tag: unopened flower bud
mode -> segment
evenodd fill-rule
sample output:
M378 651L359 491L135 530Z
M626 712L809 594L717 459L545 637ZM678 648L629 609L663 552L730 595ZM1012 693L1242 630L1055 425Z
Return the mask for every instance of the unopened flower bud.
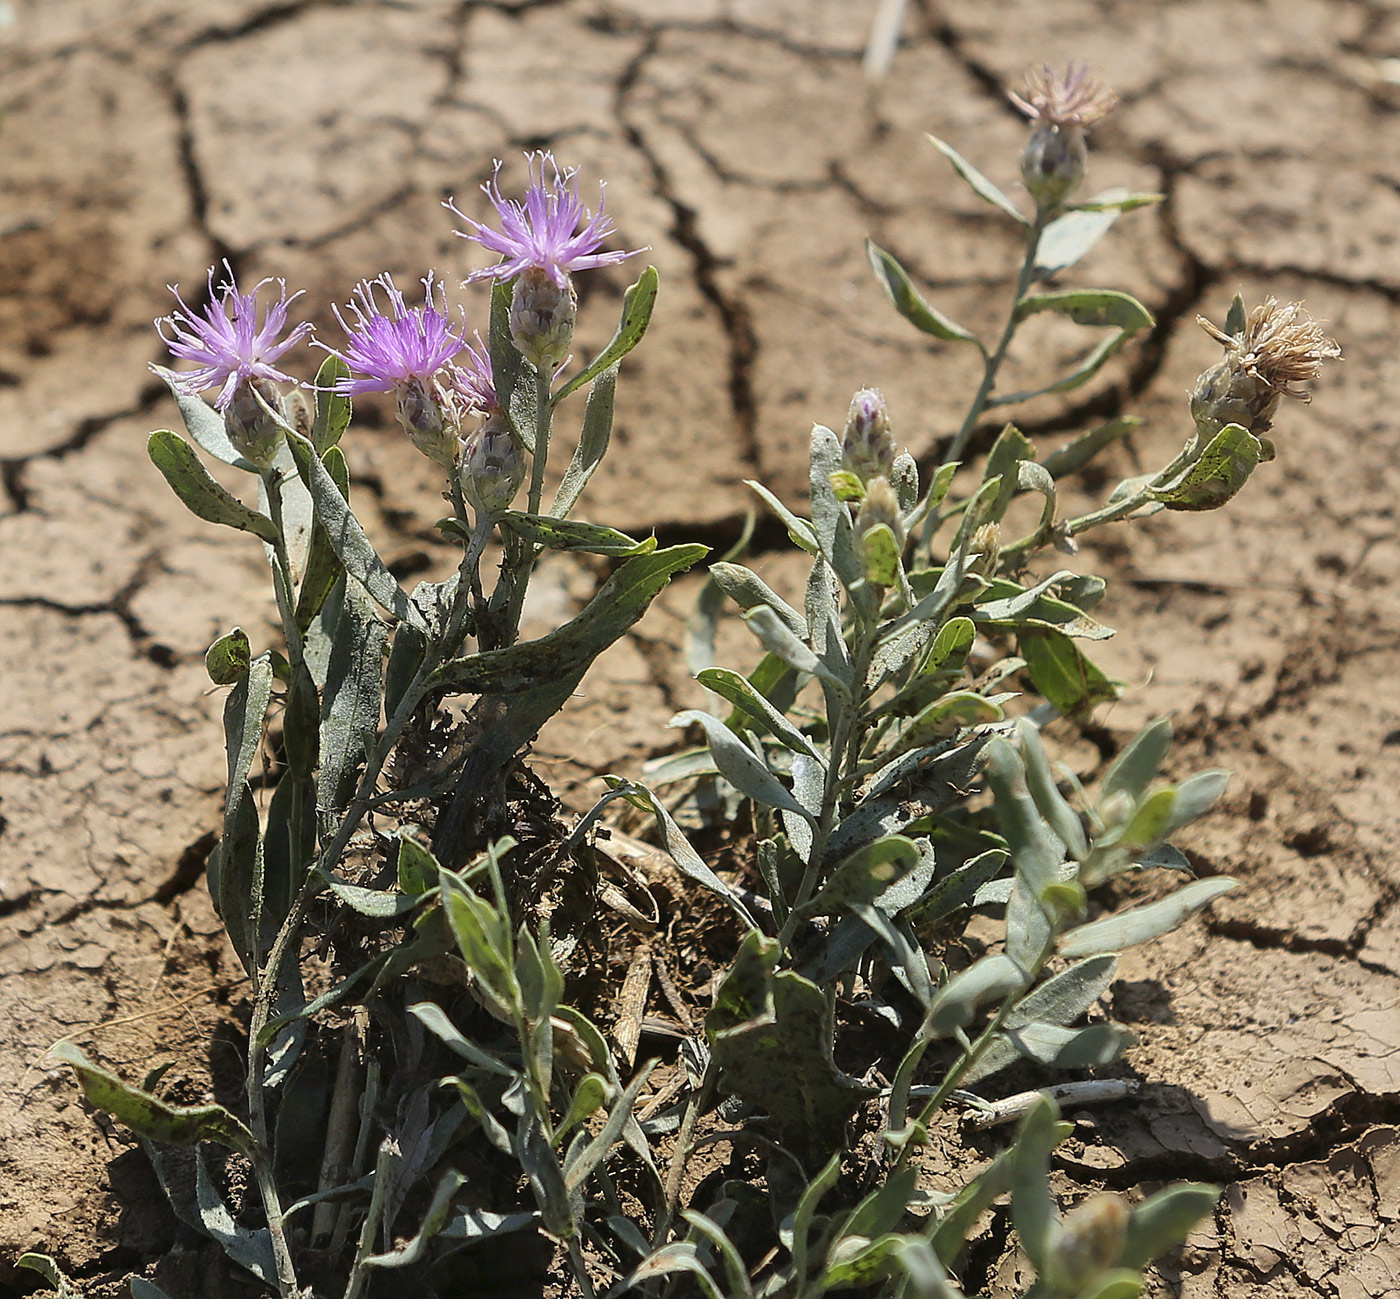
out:
M275 458L282 439L282 429L275 417L266 407L275 412L284 410L284 399L276 384L269 379L254 376L239 385L224 413L225 430L234 448L249 461L263 469L269 468Z
M1207 443L1228 424L1239 424L1259 438L1270 430L1281 397L1288 396L1308 403L1311 394L1297 385L1315 379L1323 361L1340 356L1340 348L1297 303L1281 305L1272 296L1249 314L1240 333L1228 334L1200 316L1197 322L1226 350L1223 358L1200 375L1191 394L1191 412L1201 438Z
M1052 212L1070 198L1082 181L1088 157L1084 131L1106 116L1117 104L1116 96L1090 73L1086 65L1070 62L1062 73L1045 65L1031 68L1026 74L1025 95L1009 94L1014 105L1033 120L1034 128L1021 157L1021 173L1025 185L1042 213Z
M1001 545L1001 527L996 521L980 525L974 532L970 540L969 550L977 557L969 564L968 571L981 576L991 576L995 574L999 558Z
M496 515L508 509L521 488L525 475L524 457L503 412L497 410L489 415L462 443L459 471L463 495L479 516Z
M546 270L532 266L518 276L514 284L509 319L512 341L519 352L538 370L551 372L561 365L569 352L577 311L577 296L569 280L561 288Z
M1046 1279L1057 1294L1078 1295L1087 1292L1102 1275L1116 1264L1122 1253L1129 1215L1127 1207L1118 1196L1104 1194L1094 1196L1078 1205L1065 1216L1046 1263Z
M857 539L862 538L875 524L886 524L895 536L896 543L902 548L906 539L906 533L897 497L893 487L887 478L878 475L868 482L866 493L857 513L854 528Z
M879 390L866 388L857 392L851 402L842 438L843 466L866 483L878 476L889 479L893 467L896 448L884 397Z
M406 434L419 451L450 471L456 463L460 420L455 401L435 380L414 376L402 383L398 390L397 417Z

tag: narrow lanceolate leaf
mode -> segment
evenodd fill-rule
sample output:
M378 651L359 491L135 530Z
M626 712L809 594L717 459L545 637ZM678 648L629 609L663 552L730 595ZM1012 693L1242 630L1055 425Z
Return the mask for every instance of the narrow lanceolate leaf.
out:
M1015 314L1018 321L1038 312L1051 311L1065 315L1078 324L1094 327L1116 327L1130 333L1153 326L1153 316L1142 304L1128 294L1114 290L1063 290L1025 296L1017 305Z
M799 639L805 640L809 634L805 617L774 592L757 574L743 565L732 562L718 561L710 565L709 574L713 582L745 612L762 605L770 608Z
M295 617L304 634L309 628L345 570L331 545L326 529L318 519L314 525L304 573L298 595ZM338 446L330 446L322 457L324 465L345 499L349 501L349 471L344 455Z
M257 473L257 467L234 448L227 434L222 416L200 397L186 393L177 384L177 375L167 368L153 365L151 369L169 388L191 437L206 452L222 462L252 473Z
M613 367L599 375L589 393L585 408L580 438L556 493L550 512L554 517L563 518L569 514L606 452L612 431L617 370Z
M495 280L492 289L487 345L490 358L495 389L516 435L528 451L533 452L537 409L536 372L514 345L511 338L510 313L513 292L510 282Z
M790 812L807 820L813 820L812 815L772 773L744 742L720 720L698 710L687 710L676 715L669 724L680 728L697 722L704 729L714 761L720 773L744 795L767 807Z
M191 1146L202 1140L213 1141L249 1157L253 1156L255 1145L251 1132L230 1112L220 1105L175 1106L128 1084L110 1072L92 1063L79 1048L67 1040L51 1048L49 1054L75 1069L86 1098L95 1106L113 1115L140 1136L168 1145Z
M877 279L890 301L901 315L923 333L947 341L959 341L972 343L985 352L980 340L972 333L943 314L924 300L912 283L907 273L894 256L867 239L866 243L868 260Z
M793 752L804 754L816 760L824 769L825 761L809 740L747 679L728 669L712 668L701 672L696 676L699 683L732 704L748 718L764 727Z
M327 450L337 445L350 423L352 412L351 398L329 391L336 382L350 377L349 367L338 356L330 355L321 364L315 379L316 396L311 441L318 455L324 456Z
M543 548L623 557L656 550L655 538L639 541L617 530L605 526L516 511L506 511L498 517L498 522L509 531Z
M949 145L931 134L925 137L947 158L957 172L981 198L999 209L1022 225L1030 225L1027 220L1000 188L984 176Z
M346 806L352 795L357 772L379 725L382 695L383 654L387 631L358 587L347 583L327 671L320 724L321 771L318 792L318 804L326 811Z
M362 585L373 599L402 622L426 632L426 620L379 557L330 472L307 440L289 432L286 436L299 472L310 492L315 506L317 522L323 527L329 544L349 575Z
M639 619L675 573L688 568L709 552L707 547L691 543L629 558L604 584L588 605L571 622L541 638L499 650L486 651L447 662L433 674L432 684L461 692L507 694L518 693L581 670L621 636Z
M642 273L638 281L628 288L624 296L621 318L615 334L603 351L582 371L566 383L551 399L556 405L574 391L619 362L638 344L646 332L654 309L658 287L658 274L655 267L648 266Z
M1105 447L1126 436L1137 428L1142 421L1137 417L1125 416L1110 421L1091 430L1060 449L1049 454L1042 463L1053 479L1059 479L1084 467Z
M148 455L187 508L200 519L251 533L270 543L278 541L278 532L271 519L240 501L213 479L185 440L169 430L158 430L148 438Z
M1104 918L1071 930L1058 946L1060 955L1073 958L1116 952L1160 936L1174 929L1221 894L1236 886L1238 881L1228 876L1194 881L1165 898L1114 916Z
M1040 278L1047 278L1075 264L1096 246L1120 214L1116 208L1101 209L1068 211L1051 221L1042 233L1036 250L1036 269Z

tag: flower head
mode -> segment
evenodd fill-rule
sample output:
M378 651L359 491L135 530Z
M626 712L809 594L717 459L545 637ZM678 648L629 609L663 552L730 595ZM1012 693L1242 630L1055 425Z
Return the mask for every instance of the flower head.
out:
M1025 74L1025 96L1008 91L1008 96L1014 105L1027 116L1039 123L1062 127L1071 126L1087 128L1106 117L1118 103L1117 96L1092 74L1086 65L1070 61L1062 73L1046 64L1031 67Z
M468 358L468 364L451 366L450 379L453 387L469 409L484 414L495 412L502 407L495 388L492 364L488 351L478 332L475 336L476 344L464 341L464 350Z
M435 284L432 271L424 278L425 300L423 307L408 307L388 272L358 284L349 305L357 323L348 324L337 306L333 309L348 337L344 352L318 344L342 359L357 377L341 378L333 387L341 395L400 391L414 380L425 383L446 366L466 346L463 338L452 330L442 283ZM379 309L375 291L381 290L387 300L388 315Z
M492 181L482 187L496 211L502 229L496 230L467 216L450 201L443 204L471 228L456 233L503 257L499 264L470 273L467 283L489 278L512 279L531 267L544 271L559 289L566 286L568 272L616 264L642 250L601 252L596 251L616 227L604 211L604 188L601 183L598 213L591 215L579 198L576 168L560 169L551 151L527 154L530 178L523 202L503 197L497 183L502 162L496 161Z
M1209 440L1229 423L1239 424L1260 438L1269 431L1280 400L1284 395L1308 403L1312 395L1299 385L1317 377L1323 361L1341 356L1339 346L1298 303L1281 304L1271 296L1244 317L1241 305L1235 308L1244 324L1238 332L1228 333L1200 316L1197 322L1226 350L1223 358L1200 375L1191 396L1192 413L1200 433Z
M251 378L295 383L292 377L275 368L276 360L311 333L310 323L301 322L283 339L289 304L301 295L300 291L288 297L283 279L263 278L248 294L239 293L234 274L226 260L223 265L226 278L216 291L212 266L208 273L209 301L200 312L185 303L176 286L169 286L179 305L179 310L154 322L174 358L195 362L198 368L178 375L176 381L181 390L192 394L222 384L214 404L221 412L227 409L239 388ZM257 322L256 298L263 286L274 283L279 287L280 297L266 308L260 328Z

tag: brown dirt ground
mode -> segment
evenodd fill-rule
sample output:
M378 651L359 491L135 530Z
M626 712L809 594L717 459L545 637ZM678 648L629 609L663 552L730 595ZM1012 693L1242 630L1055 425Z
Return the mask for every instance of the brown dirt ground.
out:
M1042 400L1024 425L1045 440L1127 407L1147 420L1109 472L1163 463L1185 436L1184 390L1216 353L1192 322L1198 310L1221 320L1232 293L1305 297L1345 346L1310 407L1283 412L1278 459L1221 515L1163 516L1095 543L1084 560L1112 578L1106 665L1134 686L1100 721L1111 741L1165 710L1178 719L1177 769L1223 764L1237 773L1226 805L1186 840L1204 867L1245 880L1201 922L1125 960L1112 1005L1142 1036L1129 1061L1147 1085L1139 1101L1087 1117L1056 1167L1066 1194L1185 1176L1226 1183L1222 1205L1158 1282L1162 1293L1215 1297L1400 1295L1400 870L1393 852L1400 725L1400 423L1393 410L1400 383L1400 11L1391 0L976 0L912 3L892 74L872 92L858 67L873 4L844 0L556 0L528 3L200 0L17 0L0 7L0 556L0 1294L11 1293L20 1250L50 1251L80 1278L117 1275L170 1248L171 1226L142 1158L79 1103L70 1074L43 1066L44 1048L66 1034L129 1075L173 1056L196 1094L237 1070L237 1036L215 1031L243 997L199 875L214 827L223 758L202 652L230 624L271 632L257 548L188 518L144 459L143 435L178 418L145 367L162 356L149 322L215 258L230 256L242 275L284 274L321 316L362 274L466 269L438 199L474 200L493 158L546 142L608 184L609 204L629 244L650 244L664 284L652 336L624 374L617 450L585 513L600 522L724 544L738 532L750 476L795 495L810 421L838 422L856 385L883 386L910 448L928 453L971 387L967 355L929 349L885 307L863 264L863 234L895 249L953 316L985 326L1001 308L1010 240L920 137L932 129L1011 187L1023 128L997 91L1032 60L1089 59L1122 94L1123 108L1096 133L1091 182L1163 190L1163 207L1129 217L1073 279L1131 289L1158 314L1157 330L1072 401ZM674 651L696 585L680 582L540 741L540 769L576 801L668 742L665 719L695 696ZM437 503L422 461L381 425L362 425L350 450L363 509L405 571L441 560L429 526ZM585 306L606 330L627 268L596 276ZM572 607L591 579L560 568L550 589L555 611ZM1065 730L1070 759L1090 772L1099 749Z

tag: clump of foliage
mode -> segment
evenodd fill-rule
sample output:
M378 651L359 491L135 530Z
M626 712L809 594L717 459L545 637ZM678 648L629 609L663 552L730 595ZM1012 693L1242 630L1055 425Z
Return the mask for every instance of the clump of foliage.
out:
M1118 952L1176 928L1234 882L1196 878L1168 837L1206 812L1225 789L1225 772L1161 780L1171 727L1158 720L1123 748L1091 792L1052 765L1040 729L1055 716L1082 718L1119 692L1083 648L1112 633L1094 617L1105 581L1064 568L1031 576L1033 562L1107 522L1224 506L1274 450L1267 436L1281 395L1295 396L1336 348L1296 306L1234 304L1192 400L1193 431L1168 465L1120 484L1097 510L1064 518L1058 488L1136 425L1120 418L1047 455L1010 423L997 436L970 491L957 491L959 465L988 411L1083 384L1152 316L1123 291L1052 287L1128 211L1158 196L1111 191L1077 203L1089 128L1113 100L1083 68L1035 71L1017 102L1033 121L1022 164L1030 216L943 141L932 141L974 191L1023 232L1026 251L1000 338L991 346L926 303L893 255L871 243L870 265L899 313L930 338L981 352L984 376L942 462L925 471L897 446L881 394L857 392L843 430L813 429L806 516L753 484L811 564L801 600L791 604L735 556L711 565L700 623L731 599L763 652L748 673L708 664L697 675L718 705L678 715L704 742L653 766L647 786L620 778L591 814L571 826L521 756L594 662L706 548L639 540L570 515L608 447L619 364L645 333L658 283L649 268L626 293L613 340L584 368L567 373L577 302L572 275L633 255L599 251L612 223L583 209L574 174L537 155L523 204L488 186L498 225L463 218L467 236L496 254L487 341L472 343L430 274L418 308L385 275L357 287L346 330L306 397L277 365L310 327L287 328L286 288L262 314L232 276L161 323L174 354L198 368L165 372L187 430L152 434L150 457L192 512L263 541L282 624L282 644L257 652L237 628L211 647L206 663L225 700L228 796L208 883L253 991L243 1106L179 1105L163 1096L161 1068L135 1087L61 1043L89 1099L138 1133L179 1216L280 1297L321 1294L463 1293L472 1258L492 1238L543 1238L578 1291L808 1299L840 1290L953 1299L967 1242L985 1208L1005 1195L1040 1298L1116 1299L1139 1291L1142 1267L1179 1242L1215 1201L1210 1187L1174 1185L1135 1203L1098 1196L1061 1213L1048 1185L1052 1149L1067 1135L1048 1086L1022 1104L1015 1139L953 1194L934 1194L921 1173L930 1131L951 1103L1005 1114L968 1091L1016 1061L1081 1072L1112 1066L1132 1034L1091 1014L1114 976ZM594 841L625 808L645 816L678 876L731 913L733 942L704 1023L669 1060L634 1069L596 1022L618 990L591 986L574 961L594 912ZM461 552L452 577L404 590L356 519L341 441L363 392L391 393L406 437L443 470L450 513L437 527ZM1046 312L1107 333L1072 370L1033 393L999 393L996 379L1021 322ZM616 565L581 613L539 639L519 640L522 602L542 553L587 552ZM655 791L701 784L751 825L746 876L717 873L690 840L699 822ZM1157 900L1095 917L1091 892L1126 872L1176 872ZM549 503L544 492L555 414L584 390L578 440ZM949 936L986 908L1001 914L1003 938L958 968ZM865 1054L836 1032L857 1010L883 1025L879 1046ZM687 1178L695 1154L723 1140L736 1152L720 1177ZM256 484L254 507L208 473L195 447ZM1025 535L1009 535L1021 499L1037 503ZM274 780L262 796L249 778L261 753Z

